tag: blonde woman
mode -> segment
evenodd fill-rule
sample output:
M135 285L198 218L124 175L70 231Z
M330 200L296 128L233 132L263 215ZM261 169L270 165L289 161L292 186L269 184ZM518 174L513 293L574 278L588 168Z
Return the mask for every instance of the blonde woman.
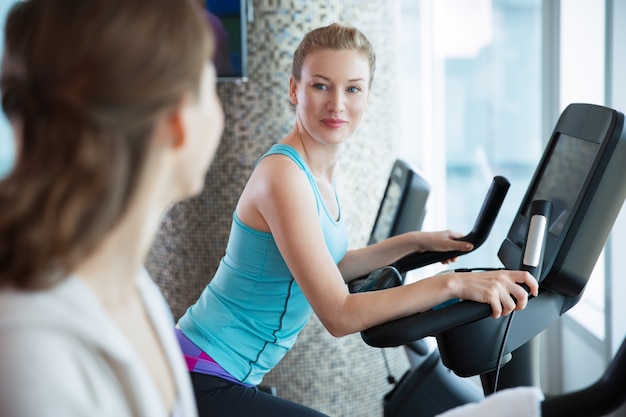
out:
M367 108L375 65L374 51L366 37L355 28L335 24L308 32L295 52L289 86L289 98L295 112L294 128L262 157L251 176L236 207L226 252L215 275L198 300L178 322L178 334L192 377L201 415L260 416L320 416L317 412L259 391L255 387L292 347L313 311L332 335L339 337L364 330L375 325L428 309L454 297L490 303L495 318L526 306L527 294L518 283L526 283L536 295L537 283L528 273L516 271L501 271L464 274L454 273L437 276L401 287L368 293L349 294L346 283L415 251L471 250L469 244L455 240L459 235L448 231L407 233L361 249L347 250L348 239L334 183L335 167L343 145L356 130Z

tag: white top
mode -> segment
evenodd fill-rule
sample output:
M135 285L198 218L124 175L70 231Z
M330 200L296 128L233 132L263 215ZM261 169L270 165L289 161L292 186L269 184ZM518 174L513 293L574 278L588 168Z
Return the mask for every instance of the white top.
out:
M437 417L541 417L541 403L544 398L543 392L537 387L516 387L503 390L490 395L480 402L470 403L460 406L436 416Z
M168 417L168 412L149 373L131 344L106 313L99 300L86 284L76 277L71 277L49 290L34 292L0 291L0 414L4 417L110 417ZM143 269L137 276L136 283L171 366L178 393L176 414L185 417L197 417L197 411L190 380L179 346L175 338L173 318L161 292Z

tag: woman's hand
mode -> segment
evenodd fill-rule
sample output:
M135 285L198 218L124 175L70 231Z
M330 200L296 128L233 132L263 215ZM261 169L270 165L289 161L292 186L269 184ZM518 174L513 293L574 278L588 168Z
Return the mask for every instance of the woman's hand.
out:
M490 304L492 311L492 318L509 315L513 310L521 310L526 307L529 295L536 296L538 292L538 283L530 273L524 271L494 270L495 271L459 273L455 273L442 275L443 279L449 279L447 285L452 294L452 298L456 298ZM519 284L524 284L529 288L528 292Z
M420 252L439 252L460 251L467 252L473 250L473 244L458 240L465 235L448 230L443 231L429 232L417 232L420 246ZM455 257L440 262L446 264L457 261L458 257Z

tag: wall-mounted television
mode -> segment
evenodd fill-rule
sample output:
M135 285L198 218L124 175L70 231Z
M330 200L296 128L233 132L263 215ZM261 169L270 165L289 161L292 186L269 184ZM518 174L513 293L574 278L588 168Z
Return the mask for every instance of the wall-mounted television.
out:
M247 81L248 76L247 59L247 31L246 26L247 22L252 15L252 5L250 0L205 0L204 4L208 20L216 35L217 45L214 58L218 81Z

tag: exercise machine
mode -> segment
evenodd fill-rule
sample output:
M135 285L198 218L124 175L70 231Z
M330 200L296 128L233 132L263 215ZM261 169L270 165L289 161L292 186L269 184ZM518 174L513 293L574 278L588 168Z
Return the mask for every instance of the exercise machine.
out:
M427 416L434 415L447 409L467 403L481 400L485 396L476 384L454 374L442 364L439 353L436 349L432 349L423 338L406 344L404 348L410 366L398 382L389 370L388 380L395 387L383 397L383 408L385 417L416 416L413 410L419 407L420 415ZM405 161L397 159L392 168L370 237L368 244L373 244L392 236L407 232L421 229L425 216L430 187L428 183L418 171ZM509 181L498 175L493 180L473 228L463 239L474 244L473 252L486 241L510 186ZM369 275L353 281L349 284L350 292L368 291L403 285L406 274L398 272L398 265L393 265L373 272ZM406 271L435 262L458 256L468 252L428 253L416 263L411 259L404 260L406 264L399 266L400 270Z
M536 336L573 307L580 299L590 275L626 197L626 175L622 172L626 162L626 137L623 114L610 108L589 104L575 103L567 107L560 116L507 235L497 253L503 269L531 268L539 282L539 296L530 299L526 308L507 317L492 319L489 305L463 300L452 300L436 308L376 326L360 333L367 345L379 348L410 345L429 336L436 338L438 351L442 364L460 378L480 377L484 396L501 389L518 386L538 386L538 369ZM409 270L461 255L457 253L413 253L367 278L359 290L377 290L389 286L402 285L402 276ZM409 389L404 377L385 398L385 417L420 416L434 415L460 404L442 402L425 411L420 402L412 399L420 396L421 389ZM489 233L498 210L487 210L494 198L489 192L473 231L463 238L479 246ZM555 415L556 405L566 400L555 397L544 402L545 415ZM598 387L605 387L601 381L578 395L579 400L591 400ZM616 356L616 364L607 370L607 378L615 375L615 369L624 369L623 361ZM610 404L616 407L624 401L624 393L617 392ZM534 265L528 265L526 258L527 250L534 253ZM576 413L584 407L578 407L568 415L592 415ZM505 179L496 176L493 183L505 183ZM537 215L543 218L538 225L533 220ZM396 273L400 279L390 279ZM396 214L404 210L400 205ZM449 389L455 391L456 384Z

